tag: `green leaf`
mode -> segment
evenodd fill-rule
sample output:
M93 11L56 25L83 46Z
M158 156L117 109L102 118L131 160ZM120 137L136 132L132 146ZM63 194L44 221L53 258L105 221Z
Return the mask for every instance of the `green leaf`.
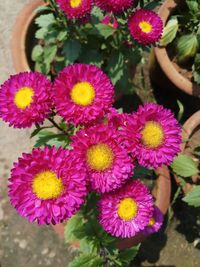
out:
M139 165L138 164L134 170L134 177L137 178L142 178L153 174L153 171L145 168Z
M34 10L36 11L34 12L39 13L43 13L47 11L51 11L51 8L48 6L40 6Z
M32 51L31 57L33 61L39 61L37 60L41 59L41 57L43 53L43 47L41 45L38 45L34 46L34 47Z
M199 172L199 171L196 165L192 159L191 157L185 155L179 154L174 160L172 164L171 163L171 167L176 174L181 176L184 177L189 177Z
M149 9L153 10L154 9L159 5L161 1L159 0L154 0L156 1L152 1L144 6L145 9Z
M195 56L194 63L192 67L193 72L193 76L194 80L197 84L200 84L200 53L197 53Z
M189 206L190 205L196 207L200 207L200 185L196 186L188 193L186 195L183 199L183 201L187 202Z
M99 67L101 67L103 63L103 57L101 53L100 53L96 50L85 50L84 48L84 53L82 53L81 57L80 55L80 60L82 63L89 64L94 64Z
M92 19L91 17L93 23L98 23L103 19L104 15L102 11L99 7L95 6L92 8L91 15L92 15Z
M53 45L45 47L44 52L44 63L48 65L49 64L53 61L56 55L57 51L57 47L56 45Z
M199 6L197 1L195 0L186 0L186 3L191 12L195 14L195 13L199 12Z
M72 63L79 57L81 50L81 46L78 40L69 40L65 42L64 45L63 51L65 58L67 62Z
M69 263L68 267L100 267L104 266L101 264L103 264L103 260L99 255L93 254L82 254L76 257L75 258L71 263Z
M182 35L178 40L177 45L177 58L179 63L183 63L187 61L189 59L195 56L196 53L198 48L198 42L195 34L191 33L193 34Z
M119 52L112 54L109 60L109 63L106 69L108 72L109 76L111 79L114 85L120 80L123 75L124 69L124 57L122 53Z
M178 99L177 102L179 109L178 115L177 116L179 122L183 116L184 112L184 106Z
M116 33L116 29L108 25L100 23L100 24L95 25L96 28L100 34L101 35L106 39L110 36L114 34L115 31Z
M37 39L45 39L46 34L48 33L48 29L46 28L40 28L40 29L36 31L35 36Z
M177 18L173 18L169 20L164 29L162 37L160 40L159 45L162 46L166 46L174 40L176 36L178 29L178 22Z
M83 216L79 213L77 213L77 214L73 216L68 220L66 225L65 226L65 232L64 234L65 238L65 242L67 243L71 241L77 240L77 236L76 238L75 233L77 230L78 229L83 226L84 222L83 220Z
M125 266L124 264L128 265L136 256L139 250L140 246L140 244L138 245L133 247L122 251L120 252L118 258L123 264L122 266L126 267Z
M67 146L69 142L70 141L66 139L68 138L66 135L62 134L56 134L52 132L44 130L42 131L40 131L37 136L38 136L38 138L34 146L35 147L40 147L44 145L51 145L52 143L51 139L56 139L58 141L64 141L66 142L66 146Z
M88 253L86 254L93 253L97 253L98 249L98 247L99 247L97 242L93 241L95 240L90 241L85 238L83 239L81 239L80 242L80 251L83 253Z
M53 126L47 126L45 127L39 127L34 130L31 134L30 138L33 138L35 136L42 130L50 128L53 128Z
M56 21L54 15L51 13L49 14L42 15L35 19L35 22L39 27L44 28L42 27L47 27L55 23Z
M57 39L60 41L64 41L66 39L67 35L67 31L66 30L63 30L59 31L59 32L57 36Z

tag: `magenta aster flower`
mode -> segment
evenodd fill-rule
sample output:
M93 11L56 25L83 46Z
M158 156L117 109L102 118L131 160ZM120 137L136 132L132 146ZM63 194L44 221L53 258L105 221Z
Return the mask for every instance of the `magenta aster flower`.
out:
M12 76L1 86L0 91L0 117L11 126L18 128L22 128L31 127L35 123L42 123L49 114L52 106L52 86L50 81L43 75L39 73L29 72L24 72Z
M135 236L139 232L145 228L149 221L152 215L153 211L153 202L152 197L148 189L144 184L138 180L136 181L130 181L117 191L102 195L98 207L99 205L100 216L99 214L100 223L104 229L106 231L112 235L117 237L128 238Z
M104 10L108 12L111 12L118 13L123 11L129 8L133 5L134 1L135 0L96 0L96 5L100 7L103 11Z
M148 224L144 230L147 235L151 234L155 232L158 232L161 227L163 223L163 215L161 211L160 211L158 207L154 206L154 209L153 214L148 223Z
M140 106L137 112L131 115L125 126L123 127L122 132L124 139L124 143L128 149L137 159L140 165L147 167L151 167L156 168L164 164L169 165L173 160L180 150L181 136L181 129L177 121L174 116L170 110L164 108L163 106L151 103L152 104L145 104L144 106ZM132 137L134 132L138 132L139 142L135 140L135 137Z
M96 191L100 193L108 192L116 189L120 187L132 175L133 171L133 164L131 159L126 150L121 147L118 138L118 134L115 129L104 124L101 124L85 129L79 131L76 135L72 137L73 140L72 145L76 153L77 157L81 157L87 168L88 177L91 188Z
M133 38L139 43L144 45L148 45L153 44L158 41L161 37L163 29L163 23L160 17L154 12L150 10L146 9L141 9L136 11L129 17L128 24L130 32Z
M58 76L55 80L54 87L54 98L57 111L66 121L75 125L80 124L86 124L94 122L94 121L102 118L111 106L113 101L114 91L113 85L107 76L99 68L94 65L86 64L75 64L65 68Z
M90 13L92 6L92 0L56 0L56 1L59 5L61 9L62 9L69 19L77 18L81 18L84 17Z
M11 203L16 209L20 215L26 218L31 222L36 221L40 224L57 224L69 218L76 213L84 201L83 199L86 195L85 169L81 161L76 156L73 151L65 150L60 147L57 151L54 147L50 148L46 147L43 149L33 149L32 154L23 154L21 158L19 158L18 162L14 164L9 181L9 194L11 201Z

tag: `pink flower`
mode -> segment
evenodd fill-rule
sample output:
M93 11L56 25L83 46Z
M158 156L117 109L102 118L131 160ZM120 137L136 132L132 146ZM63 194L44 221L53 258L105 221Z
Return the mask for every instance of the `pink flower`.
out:
M67 18L71 19L75 18L80 18L84 17L90 13L92 6L92 0L56 0L56 1L59 5L62 10L64 11L67 16Z
M155 232L158 232L161 227L163 223L163 216L162 212L157 208L159 207L154 206L154 209L153 214L148 223L148 224L144 230L144 231L147 235L151 234Z
M72 146L73 147L77 157L80 157L85 164L87 169L87 174L90 186L94 190L100 193L109 192L121 187L122 184L126 182L133 173L134 166L132 160L128 154L126 149L122 148L120 143L118 139L118 133L114 128L109 125L101 124L85 129L81 130L74 136L71 138L73 139Z
M112 12L116 13L123 12L125 10L126 10L132 6L133 6L134 2L134 0L96 0L96 5L100 7L101 9L106 11L108 12Z
M149 104L148 103L143 106L140 106L137 112L132 114L128 117L126 125L122 127L121 134L124 144L134 157L136 157L140 165L145 167L152 168L150 167L156 168L164 164L169 165L173 160L180 150L181 136L181 129L177 121L171 111L167 109L160 105L154 104L153 103ZM136 136L139 138L136 140L135 136L133 138L133 133L137 133Z
M86 64L75 64L65 68L58 76L55 80L54 87L54 100L57 111L59 115L63 117L66 121L75 125L81 124L86 125L100 119L102 119L110 107L112 106L114 93L114 88L108 76L103 73L103 71L94 65Z
M116 29L118 28L118 23L116 18L108 15L106 16L105 16L101 22L101 23L109 26Z
M81 161L76 156L73 151L65 150L60 147L57 151L54 147L50 148L46 147L43 149L33 149L32 154L23 154L21 158L19 158L17 163L14 164L9 181L9 195L12 205L18 212L22 216L26 218L31 222L37 221L40 224L57 224L69 218L77 212L83 202L87 192L86 191L85 169Z
M11 126L18 128L23 128L30 127L34 124L37 123L41 124L49 115L52 107L52 85L50 81L42 74L35 72L24 72L12 76L1 86L0 91L0 117Z
M136 11L129 17L128 24L130 32L133 38L139 43L144 45L148 45L153 44L158 41L161 37L163 29L163 23L160 17L154 12L150 10L146 9L141 9Z
M138 180L136 181L130 181L117 191L109 193L102 195L98 205L100 214L99 217L100 223L104 230L110 234L117 237L128 238L135 236L139 232L145 228L149 221L152 215L153 211L153 202L152 197L148 189L144 184Z

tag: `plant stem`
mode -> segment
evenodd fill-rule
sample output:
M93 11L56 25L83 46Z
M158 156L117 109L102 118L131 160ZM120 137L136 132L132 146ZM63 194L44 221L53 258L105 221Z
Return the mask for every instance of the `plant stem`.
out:
M69 133L63 130L52 118L48 118L48 119L58 130L62 132L69 137L70 137Z

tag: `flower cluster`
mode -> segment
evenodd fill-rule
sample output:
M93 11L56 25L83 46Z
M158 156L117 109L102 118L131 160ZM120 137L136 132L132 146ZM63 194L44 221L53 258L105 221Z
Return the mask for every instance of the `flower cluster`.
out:
M112 107L114 92L114 88L108 76L95 66L87 64L74 64L61 71L52 85L42 74L34 73L23 73L13 76L2 85L0 95L0 117L15 127L29 127L34 123L41 124L51 113L60 115L67 125L72 124L77 129L71 137L70 149L50 147L38 148L33 149L31 153L22 155L14 165L9 182L9 194L12 204L20 214L31 222L36 221L40 224L56 224L68 219L76 213L84 202L87 194L91 191L96 191L100 196L98 205L99 213L99 222L106 231L115 237L132 237L141 231L148 234L159 230L164 216L154 204L153 198L146 185L141 182L139 177L133 178L136 163L149 168L156 168L164 164L169 165L178 152L181 140L179 125L171 112L160 105L154 104L146 104L139 107L137 111L131 114L120 114Z
M130 33L134 40L141 44L146 45L153 44L158 41L161 37L163 29L163 24L161 18L153 11L144 8L142 9L135 9L135 0L98 0L94 1L95 3L91 0L56 0L60 7L66 15L68 19L76 19L89 18L93 5L96 4L103 12L107 12L105 17L102 21L103 24L106 24L114 28L118 28L118 24L117 19L118 14L123 12L129 10L128 14L127 23ZM113 23L109 20L113 19Z

